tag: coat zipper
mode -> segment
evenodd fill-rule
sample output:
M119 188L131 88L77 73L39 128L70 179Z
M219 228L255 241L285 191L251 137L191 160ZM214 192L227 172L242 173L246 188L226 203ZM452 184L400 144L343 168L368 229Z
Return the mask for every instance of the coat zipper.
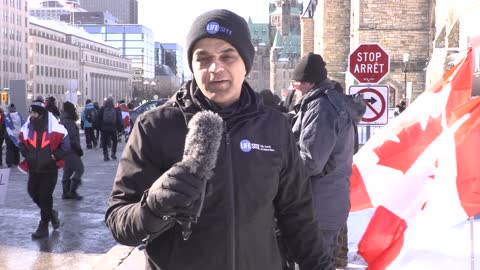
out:
M236 230L235 232L236 224L235 226L236 219L235 204L236 200L235 196L234 177L232 169L232 163L230 143L230 136L227 124L228 123L224 122L224 129L225 135L226 149L228 156L230 160L228 170L230 177L228 178L232 180L227 182L230 184L229 189L229 195L227 199L231 200L229 204L231 209L230 208L231 213L229 223L230 221L230 240L231 244L230 251L231 249L230 258L230 270L236 270Z

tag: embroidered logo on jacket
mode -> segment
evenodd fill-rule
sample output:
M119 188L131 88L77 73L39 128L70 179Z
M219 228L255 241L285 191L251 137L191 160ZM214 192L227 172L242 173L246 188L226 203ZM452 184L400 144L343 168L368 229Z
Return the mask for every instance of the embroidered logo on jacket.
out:
M251 143L249 140L245 139L240 141L240 148L242 151L247 153L253 150L255 150L267 152L272 152L276 151L269 145L266 145L254 143Z

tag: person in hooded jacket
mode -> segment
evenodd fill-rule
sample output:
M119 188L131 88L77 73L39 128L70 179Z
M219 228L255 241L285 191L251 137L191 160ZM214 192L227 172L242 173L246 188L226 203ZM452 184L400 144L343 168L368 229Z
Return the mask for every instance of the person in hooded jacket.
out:
M19 164L19 168L23 171L28 172L28 181L27 186L28 192L33 201L40 209L40 221L36 231L31 234L32 238L36 239L48 237L49 232L48 228L50 221L53 229L57 229L61 226L57 210L53 210L53 192L56 185L58 174L58 168L63 166L63 159L66 153L70 152L70 146L68 133L64 126L60 124L53 114L46 109L42 98L38 98L31 102L29 109L30 115L25 123L22 127L19 134L19 150L26 159Z
M168 102L139 116L134 126L121 158L109 200L105 221L115 239L121 244L135 246L144 243L147 269L164 269L187 270L201 269L218 270L251 270L282 269L282 260L275 234L275 218L288 246L293 250L293 255L302 270L330 270L334 268L326 255L323 239L314 214L310 184L304 175L304 171L287 118L275 109L264 106L260 98L244 79L253 65L254 51L247 23L242 17L228 10L211 10L196 18L187 36L187 58L193 77ZM223 119L223 130L215 166L208 181L208 193L204 190L205 180L178 164L182 161L189 121L195 114L207 111L214 112ZM199 203L204 206L197 223L191 223L191 233L188 240L184 240L184 220L174 218L192 212Z
M366 104L362 94L345 95L344 90L344 89L340 83L332 80L335 89L339 94L344 94L347 107L350 110L355 108L357 111L350 114L352 116L353 124L352 122L354 133L354 149L353 154L357 153L359 149L359 142L358 131L357 127L366 110ZM341 228L338 235L336 247L335 252L335 265L338 270L342 269L346 269L348 265L348 227L346 222Z
M116 160L117 158L116 153L117 149L118 139L117 132L121 130L122 126L122 118L121 111L116 109L113 102L113 98L108 97L104 104L100 109L98 113L98 124L101 130L101 143L103 151L104 157L104 161L109 161L111 157L111 159ZM109 142L111 142L111 154L109 157Z
M312 52L303 57L294 70L292 78L292 83L297 93L294 109L295 114L292 120L292 128L308 177L312 184L314 202L319 224L327 244L328 253L331 261L335 262L335 250L338 234L342 226L346 223L350 207L350 180L353 154L354 150L354 123L359 121L365 110L365 105L362 99L349 103L345 95L336 91L334 82L327 78L326 64L321 56Z
M81 200L83 197L78 194L77 190L81 183L81 179L84 172L84 165L81 158L83 155L83 151L81 147L80 140L79 129L76 123L78 116L75 105L68 101L63 104L63 111L60 118L60 121L64 126L68 132L70 140L70 151L65 155L64 159L65 163L63 169L62 186L63 188L62 199L70 199Z
M6 163L8 168L12 168L13 166L17 166L20 162L20 153L18 148L19 142L18 136L21 128L24 124L24 119L21 114L17 112L15 104L11 103L8 107L8 111L5 115L6 141L5 139L6 149Z
M87 99L86 101L86 105L81 115L81 120L83 124L83 128L85 132L86 147L89 149L96 148L98 143L97 139L94 133L94 125L96 125L96 115L98 115L98 111L94 106L91 99ZM87 118L88 114L89 114L91 118ZM94 116L95 119L91 119Z

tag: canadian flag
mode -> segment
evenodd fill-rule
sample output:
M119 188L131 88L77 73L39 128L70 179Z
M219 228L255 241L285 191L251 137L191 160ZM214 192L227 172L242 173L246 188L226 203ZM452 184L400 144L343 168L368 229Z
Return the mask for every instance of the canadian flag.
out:
M129 110L126 104L124 103L120 104L117 106L120 108L122 117L122 124L124 129L126 133L129 133L130 131L130 119Z
M471 154L479 151L478 133L480 128L478 123L479 99L470 100L472 84L472 53L469 49L461 62L449 71L430 89L421 95L398 117L383 129L381 134L370 139L354 157L353 170L351 180L351 196L352 212L372 207L377 208L359 244L359 252L366 261L371 269L384 269L391 264L402 250L405 233L420 215L439 217L440 205L448 205L455 217L450 220L459 221L480 211L479 187L480 174L474 165ZM445 193L440 196L442 188L448 191L450 201L445 200Z

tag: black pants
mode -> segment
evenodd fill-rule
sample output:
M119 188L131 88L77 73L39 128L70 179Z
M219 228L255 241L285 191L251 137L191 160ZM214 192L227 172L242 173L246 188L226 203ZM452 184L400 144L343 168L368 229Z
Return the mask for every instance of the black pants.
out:
M95 136L93 127L85 127L84 129L85 133L86 143L87 148L90 149L92 148L92 144L95 148L96 147L98 142L96 137Z
M112 143L112 148L111 153L114 154L116 153L118 140L117 133L116 131L102 131L101 140L102 138L102 146L104 155L108 155L108 143L110 139Z
M4 139L3 134L1 138L0 136L0 165L4 164L3 163L3 146L2 148L5 138Z
M19 150L11 140L11 139L7 137L5 141L6 145L6 164L9 165L18 165L20 161L20 155Z
M40 209L41 220L45 222L50 221L52 217L53 201L53 193L57 181L58 171L56 170L51 172L45 173L40 173L30 172L27 186L28 188L28 192L33 201Z
M84 173L84 165L81 159L77 154L72 153L65 156L64 160L65 164L64 163L62 182L64 182L72 180L81 180L82 177Z
M335 253L336 259L335 258L336 267L338 268L343 267L347 267L348 263L348 229L347 224L344 224L341 228L338 236L337 241Z

